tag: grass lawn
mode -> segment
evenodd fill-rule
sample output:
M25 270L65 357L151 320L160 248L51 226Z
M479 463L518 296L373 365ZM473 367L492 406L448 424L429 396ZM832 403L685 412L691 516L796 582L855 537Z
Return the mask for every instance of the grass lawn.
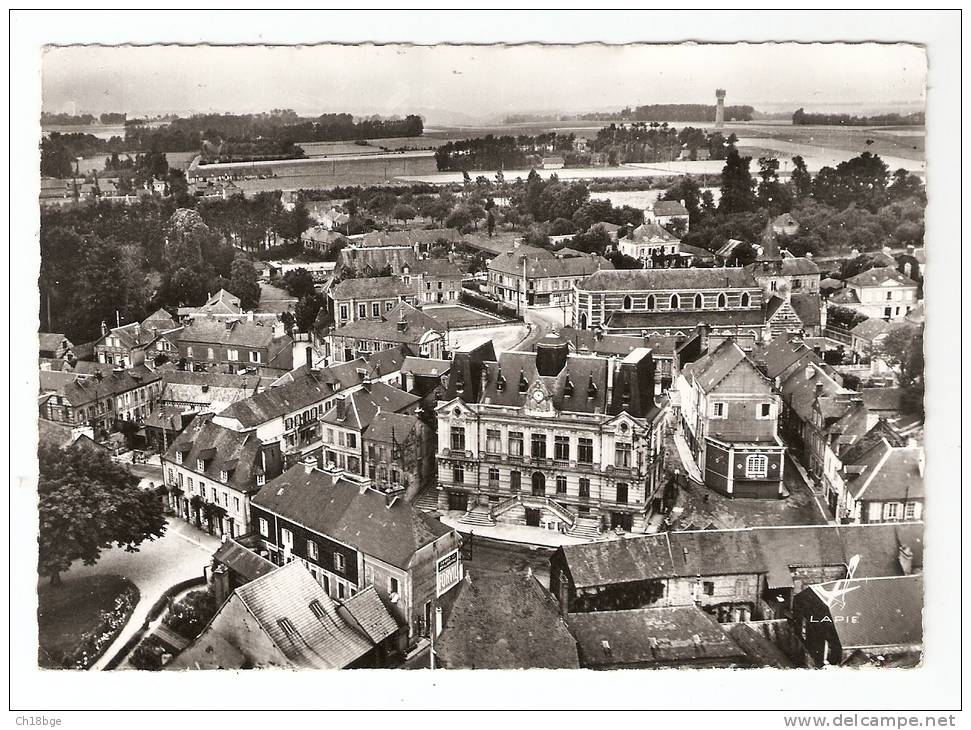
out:
M96 660L99 653L106 649L117 634L124 626L138 600L139 590L130 580L116 575L99 575L72 579L69 573L63 577L62 587L52 587L46 579L38 585L39 665L44 668L62 668L59 657L73 655L91 632L100 632L109 636L96 642L98 653L88 655L87 666ZM105 612L114 613L119 600L127 595L130 599L117 617L106 625Z

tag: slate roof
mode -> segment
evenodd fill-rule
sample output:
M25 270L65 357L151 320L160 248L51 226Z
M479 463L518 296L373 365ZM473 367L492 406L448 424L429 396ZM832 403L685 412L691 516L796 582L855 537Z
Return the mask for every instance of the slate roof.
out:
M81 406L93 401L123 393L160 380L161 375L150 370L143 365L139 365L127 370L112 372L101 379L68 371L61 372L41 370L39 376L40 391L56 393L66 398L73 407Z
M331 296L333 300L362 299L374 299L413 295L419 292L415 283L406 284L399 278L389 276L387 277L345 279L331 289Z
M348 323L334 330L331 335L335 337L347 337L359 339L417 345L427 332L440 332L444 330L440 322L407 302L401 302L392 309L384 313L380 320L360 319ZM398 326L402 320L405 324L404 329Z
M251 494L258 492L257 475L272 470L273 464L268 463L265 471L261 456L263 444L253 432L244 433L231 430L213 423L211 414L197 416L175 439L163 457L174 464L177 460L177 453L182 452L182 467L196 473L200 473L210 481L227 485L240 492ZM205 467L202 472L197 472L197 461L202 458ZM228 481L223 482L220 475L223 470L228 471Z
M222 417L235 418L246 428L256 426L272 419L320 402L348 386L330 372L330 367L308 373L306 369L294 376L291 382L269 388L250 397L236 401L220 414ZM356 382L360 382L360 376L355 376Z
M451 360L442 360L411 356L407 356L404 361L401 368L401 372L408 373L419 376L432 377L440 377L447 374L450 370L451 366Z
M804 326L809 327L815 327L821 325L821 297L817 294L807 294L797 293L790 296L790 304Z
M853 392L841 386L816 363L795 369L781 385L780 390L783 399L802 421L811 421L813 405L817 398L821 396L832 396L838 394L848 395ZM820 392L816 392L817 382L823 386ZM808 378L807 370L812 370Z
M822 591L840 588L851 589L842 596L846 606L832 612L845 616L859 615L858 621L835 621L832 625L839 637L842 650L860 647L918 644L922 642L923 608L923 577L919 574L914 575L860 579L842 582L832 582L807 588L824 600Z
M65 448L73 443L74 439L73 427L64 423L49 420L42 418L38 418L38 440L39 444L45 444L54 445L60 448Z
M442 239L452 242L458 242L462 240L462 235L454 229L444 228L442 229L414 229L399 231L372 231L365 234L360 238L354 240L354 245L365 247L388 246L413 246L417 244L433 244Z
M367 374L369 378L379 378L401 370L405 360L411 354L411 349L405 343L370 354L367 360Z
M602 257L588 254L577 256L557 257L553 252L543 249L522 245L520 247L504 252L488 263L489 270L513 276L523 276L524 264L527 278L571 277L586 276L597 271L613 269L613 264Z
M783 258L782 263L782 274L786 276L797 276L818 275L820 272L818 265L810 259L803 257L792 257L790 258Z
M664 200L658 200L654 201L653 211L656 216L688 216L689 214L685 206L678 201Z
M888 411L895 412L900 411L905 391L903 388L897 387L895 388L864 388L860 390L860 394L869 411Z
M872 501L924 499L924 481L918 465L922 456L921 447L893 447L885 439L853 461L853 466L863 470L858 472L854 470L847 482L847 489L855 499Z
M913 570L920 570L923 566L923 523L917 522L904 523L868 524L843 525L838 527L847 559L856 555L861 556L855 572L856 578L891 576L903 574L899 559L899 548L904 545L911 549L913 556Z
M373 642L347 623L338 613L336 604L310 574L300 561L294 561L237 589L236 593L261 627L294 667L304 669L337 669L346 667L373 649ZM321 606L322 616L318 617L309 606L314 600ZM293 634L288 634L281 624L285 618L293 629Z
M388 443L394 442L402 443L421 425L421 421L415 415L382 411L374 416L364 433L364 439L368 441Z
M668 664L691 664L695 662L716 660L745 663L746 655L711 616L695 606L679 606L568 614L567 620L571 633L576 637L581 665L587 668L595 668L599 666Z
M595 354L625 356L639 347L645 347L650 348L655 358L671 357L673 354L677 338L674 336L652 335L646 338L630 335L606 334L599 338L594 331L565 327L560 330L560 336L568 342L573 350L577 352L584 348Z
M464 277L462 269L456 264L444 258L427 258L417 261L414 266L410 267L412 272L421 274L427 279L460 279Z
M275 338L273 326L262 321L249 321L245 319L231 320L224 320L205 318L191 318L182 330L180 340L185 343L193 344L197 343L244 347L256 349L269 347Z
M804 344L802 340L786 333L786 335L773 338L766 346L762 353L766 369L766 375L773 380L781 375L792 367L806 360L816 362L818 359L814 352Z
M579 667L576 643L559 612L557 603L533 576L514 573L477 574L461 582L455 590L454 601L436 645L436 652L446 667L452 669L575 669Z
M373 585L369 585L358 593L345 600L343 605L373 643L378 644L396 633L400 629L394 618L389 612Z
M645 269L600 271L588 277L578 285L578 289L588 291L669 291L711 289L727 289L738 288L753 289L759 287L752 274L742 267L724 267L722 268L695 268Z
M860 273L846 280L848 284L860 287L879 287L888 279L893 281L899 285L917 287L917 283L907 277L892 266L886 266L872 269Z
M258 391L267 380L252 374L231 374L172 370L166 370L161 373L164 384L161 400L201 404L208 404L219 409L249 397Z
M224 289L220 289L217 293L212 296L200 307L196 311L199 313L211 313L238 314L242 312L241 301L239 297Z
M922 523L890 523L886 524L793 526L668 532L615 540L560 547L576 588L584 588L665 578L743 574L766 574L771 588L792 587L791 569L799 567L845 566L852 555L861 555L856 576L899 575L898 549L902 543L914 550L913 563L916 568L923 564Z
M308 472L302 464L297 464L265 485L252 499L252 504L270 511L321 535L332 538L365 554L406 570L419 549L452 532L450 528L431 518L404 500L397 499L389 506L385 494L320 470L314 469Z
M760 632L748 623L736 623L728 631L728 635L747 656L751 663L759 667L767 667L781 669L795 668L795 664L778 646L763 636Z
M695 383L706 393L710 393L730 373L737 367L743 364L756 372L761 378L762 374L755 365L733 339L729 338L724 340L712 351L706 354L697 360L684 366L682 372Z
M343 406L335 405L321 418L322 422L363 432L371 422L379 410L384 411L399 412L416 404L421 398L381 382L374 383L365 383L360 390L355 391L344 398ZM343 418L338 414L343 410Z
M658 224L653 222L646 222L635 228L627 238L635 243L675 243L680 240ZM672 215L681 215L676 213Z
M276 570L277 566L270 561L232 539L228 539L219 546L213 556L213 562L225 565L232 571L247 581L252 581Z
M353 269L360 272L364 272L368 266L374 271L378 271L389 265L393 273L400 273L404 266L414 266L418 258L412 249L395 249L343 248L339 254L339 268Z

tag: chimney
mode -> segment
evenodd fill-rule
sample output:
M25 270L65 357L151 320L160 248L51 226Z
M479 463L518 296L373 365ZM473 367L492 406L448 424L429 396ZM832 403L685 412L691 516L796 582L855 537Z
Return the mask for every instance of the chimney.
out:
M904 574L909 575L913 573L913 552L911 548L905 545L900 545L898 552L898 561Z
M907 254L911 256L914 256L915 252L915 246L912 244L908 244L906 248Z
M249 311L248 313L247 311L247 321L252 322L254 321L254 313L253 311Z
M814 371L813 367L810 362L806 367L804 372L806 380L811 380L814 376Z
M135 323L134 330L135 339L138 340L140 337L141 331L141 327L140 323L136 321Z
M346 411L346 407L345 400L342 398L336 400L336 413L337 419L343 421L345 417Z
M308 345L305 349L306 366L308 371L313 369L313 351L312 346Z
M822 382L815 382L815 388L814 393L816 398L818 398L822 395L823 391L823 387L824 387Z
M101 321L101 335L103 336L107 335L109 330L107 325L105 321Z
M850 253L850 257L853 258L857 257L860 255L860 251L857 247L853 247Z
M303 467L306 474L311 474L317 466L317 462L316 458L312 456L307 456L301 463Z

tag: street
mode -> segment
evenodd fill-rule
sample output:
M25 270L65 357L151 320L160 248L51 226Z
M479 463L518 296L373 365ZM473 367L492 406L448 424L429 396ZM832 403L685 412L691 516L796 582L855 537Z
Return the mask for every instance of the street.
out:
M121 548L113 548L102 553L101 559L92 567L77 563L62 577L65 583L73 579L90 575L116 574L131 579L139 587L140 599L128 623L92 669L100 669L142 625L151 607L168 588L182 581L201 576L220 543L219 539L204 533L176 518L168 518L166 533L162 538L142 544L138 551L130 553Z

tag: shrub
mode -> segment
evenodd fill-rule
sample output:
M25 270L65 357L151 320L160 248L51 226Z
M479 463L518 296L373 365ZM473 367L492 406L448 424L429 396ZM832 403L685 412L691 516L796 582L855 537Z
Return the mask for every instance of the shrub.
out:
M214 595L208 590L200 590L189 593L180 601L173 605L172 609L163 620L163 624L173 631L190 640L196 638L207 623L215 614L218 608Z

